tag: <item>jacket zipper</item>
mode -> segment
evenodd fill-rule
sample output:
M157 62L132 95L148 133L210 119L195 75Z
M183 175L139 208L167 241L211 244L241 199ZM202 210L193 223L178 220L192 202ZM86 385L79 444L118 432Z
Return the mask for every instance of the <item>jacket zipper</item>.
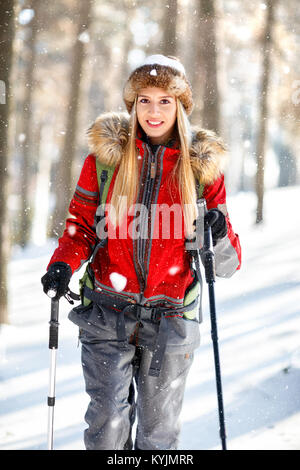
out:
M150 207L150 203L152 199L152 195L155 181L156 171L156 158L160 148L159 146L154 155L152 152L147 145L148 156L150 155L150 160L147 155L149 165L148 165L146 182L141 203L147 210L141 212L140 227L145 227L145 222L148 223L148 220L147 220ZM142 278L138 275L141 291L142 296L145 289L146 274L145 269L145 247L146 239L139 237L137 241L137 260L142 273ZM149 226L148 229L149 234Z

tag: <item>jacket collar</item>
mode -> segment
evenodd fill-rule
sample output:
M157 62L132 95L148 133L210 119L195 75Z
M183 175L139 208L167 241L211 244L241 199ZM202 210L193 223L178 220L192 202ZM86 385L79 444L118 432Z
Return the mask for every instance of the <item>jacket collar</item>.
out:
M88 142L90 153L94 154L99 161L106 165L115 166L119 164L123 156L125 147L128 141L129 117L128 113L104 113L98 117L94 123L89 128L87 132ZM217 136L214 132L200 127L192 126L191 131L190 161L193 172L198 181L203 184L212 184L221 174L224 170L227 154L226 148L221 138ZM167 146L171 145L171 149L173 144L168 142ZM174 142L175 148L177 144ZM139 140L139 133L137 137Z
M143 129L139 126L138 125L137 134L137 138L148 145L152 148L156 148L160 145L171 149L179 149L179 141L175 133L168 139L168 141L162 144L157 145L151 144L150 140L148 136Z

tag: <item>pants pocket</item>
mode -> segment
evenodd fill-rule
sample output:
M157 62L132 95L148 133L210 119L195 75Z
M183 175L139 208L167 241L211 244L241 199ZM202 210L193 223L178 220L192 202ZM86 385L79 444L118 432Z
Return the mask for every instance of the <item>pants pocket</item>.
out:
M88 306L80 305L72 309L68 314L68 318L81 329L97 336L101 340L117 340L116 323L116 313L107 307L92 302Z

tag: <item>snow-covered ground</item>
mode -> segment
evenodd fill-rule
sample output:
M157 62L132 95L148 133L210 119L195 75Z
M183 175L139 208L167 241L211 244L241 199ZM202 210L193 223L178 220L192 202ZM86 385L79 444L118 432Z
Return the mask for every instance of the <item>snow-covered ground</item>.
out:
M240 235L243 251L243 267L229 280L218 279L215 286L225 413L229 449L300 449L300 217L295 202L299 200L299 186L268 191L265 200L265 223L258 227L254 226L255 198L253 194L241 193L229 199L228 205L233 227ZM29 247L24 253L16 251L9 265L10 313L11 324L2 328L0 334L0 449L46 449L48 376L49 372L48 325L50 313L50 300L42 293L40 281L55 245L52 240L44 247ZM56 449L84 449L82 436L85 426L84 415L88 400L84 390L76 328L67 318L70 305L63 299L60 303L60 321L57 366L54 445ZM204 322L201 327L202 345L197 351L188 380L183 410L180 449L220 449L220 444L213 356L206 285ZM76 291L78 278L82 273L77 273L71 281L71 288Z

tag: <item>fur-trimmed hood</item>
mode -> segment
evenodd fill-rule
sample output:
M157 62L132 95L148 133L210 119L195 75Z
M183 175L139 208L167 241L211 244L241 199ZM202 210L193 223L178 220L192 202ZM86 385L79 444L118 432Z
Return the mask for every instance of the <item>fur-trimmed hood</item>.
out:
M90 153L94 154L101 162L107 165L116 166L120 162L126 145L128 140L129 116L127 113L104 113L98 117L94 123L89 128L87 132ZM203 184L212 184L220 175L224 170L227 153L226 148L222 140L212 131L198 127L192 126L192 143L190 149L191 164L195 177Z

